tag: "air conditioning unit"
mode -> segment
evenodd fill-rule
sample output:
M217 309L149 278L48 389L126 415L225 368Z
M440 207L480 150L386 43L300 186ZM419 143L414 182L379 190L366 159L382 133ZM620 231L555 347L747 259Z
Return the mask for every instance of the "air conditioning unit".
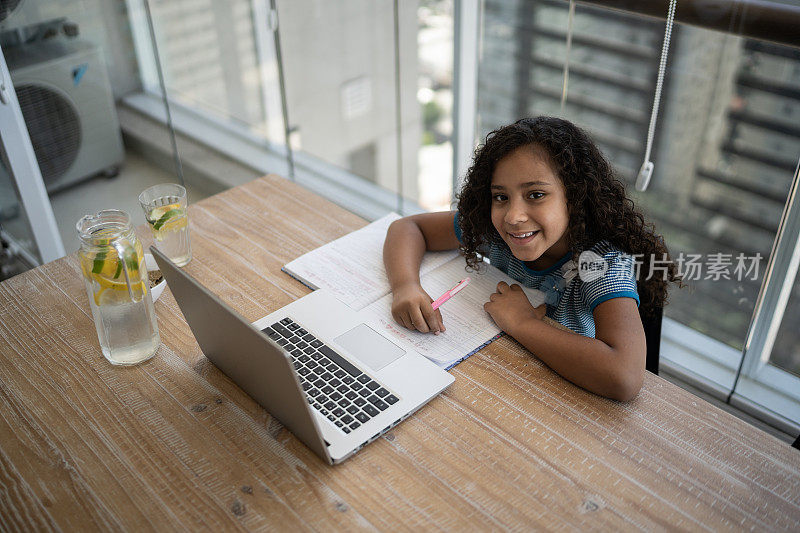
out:
M14 87L46 188L51 193L89 177L102 173L115 175L124 157L121 134L110 85L102 57L97 47L81 40L55 40L7 48L4 52Z
M76 9L77 0L0 0L0 31L14 30L66 17L70 14L70 10Z

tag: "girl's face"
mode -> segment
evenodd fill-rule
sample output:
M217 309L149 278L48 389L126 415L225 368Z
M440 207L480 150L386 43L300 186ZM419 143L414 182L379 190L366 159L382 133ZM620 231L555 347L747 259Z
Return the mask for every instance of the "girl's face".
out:
M492 223L515 257L527 263L532 269L541 270L550 267L569 251L566 235L569 219L565 188L551 167L549 159L543 150L535 146L527 145L519 148L504 157L496 164L491 183L491 215Z

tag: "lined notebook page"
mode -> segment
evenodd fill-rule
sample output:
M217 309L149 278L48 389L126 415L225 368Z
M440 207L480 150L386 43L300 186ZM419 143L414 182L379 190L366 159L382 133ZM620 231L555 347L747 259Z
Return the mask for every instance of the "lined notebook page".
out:
M437 335L408 330L395 322L391 315L392 294L388 294L363 310L369 314L371 321L380 327L382 331L412 346L415 350L445 368L484 345L501 332L483 307L500 282L515 283L511 278L495 268L487 265L478 273L465 271L465 260L460 257L434 269L421 277L422 286L432 298L436 298L450 288L461 279L469 275L472 281L466 287L440 307L446 331Z
M382 250L388 227L395 220L401 217L397 213L392 213L368 225L312 251L286 264L284 270L312 288L325 288L354 310L360 310L391 292L383 263ZM453 250L442 252L429 252L425 254L420 269L421 275L459 256L458 252Z

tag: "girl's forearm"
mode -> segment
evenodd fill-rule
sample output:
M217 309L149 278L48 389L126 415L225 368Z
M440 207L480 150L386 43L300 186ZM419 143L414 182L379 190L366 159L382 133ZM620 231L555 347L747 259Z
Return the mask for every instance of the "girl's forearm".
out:
M587 337L551 326L536 318L530 318L506 332L514 338L557 373L573 383L599 395L622 401L627 401L633 398L641 387L642 372L629 368L623 362L621 353L601 340Z
M408 219L399 219L392 223L388 230L383 250L383 258L389 283L393 291L398 287L408 283L419 283L419 271L422 259L426 250L425 238L416 223Z

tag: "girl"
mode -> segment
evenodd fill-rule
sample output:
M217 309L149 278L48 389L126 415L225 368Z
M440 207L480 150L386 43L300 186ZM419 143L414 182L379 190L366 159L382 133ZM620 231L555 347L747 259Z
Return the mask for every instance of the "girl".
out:
M546 303L534 308L518 284L500 283L483 307L500 327L564 378L597 394L623 401L631 400L642 386L646 355L645 337L637 305L648 315L665 305L668 281L677 281L674 264L670 261L663 275L648 276L654 257L661 265L668 256L666 246L626 195L623 184L615 178L612 168L586 133L568 121L551 117L526 118L488 134L485 144L478 147L457 202L458 211L422 214L399 219L390 226L384 248L384 261L393 294L392 314L395 320L407 328L437 334L445 329L440 312L431 308L432 299L420 286L419 269L425 250L461 249L470 268L477 269L481 262L478 253L489 258L490 263L524 285L545 291ZM642 269L635 269L632 254L643 257ZM555 327L552 319L569 329ZM641 273L637 287L635 271Z

